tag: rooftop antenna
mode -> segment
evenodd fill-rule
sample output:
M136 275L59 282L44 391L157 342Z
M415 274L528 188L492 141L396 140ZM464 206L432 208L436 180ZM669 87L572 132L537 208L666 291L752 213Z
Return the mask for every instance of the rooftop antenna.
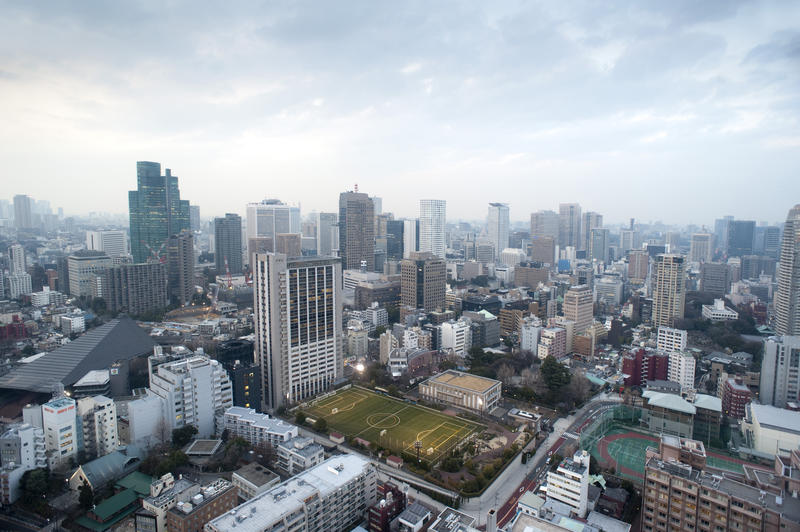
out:
M354 190L357 194L358 190L358 186L357 182L354 186Z

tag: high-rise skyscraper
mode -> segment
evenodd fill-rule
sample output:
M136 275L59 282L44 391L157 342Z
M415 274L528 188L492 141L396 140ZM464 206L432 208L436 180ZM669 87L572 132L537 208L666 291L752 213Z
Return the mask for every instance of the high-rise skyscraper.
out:
M127 233L123 230L107 230L103 231L86 231L86 245L87 249L97 251L103 251L110 257L119 257L127 255Z
M192 233L187 229L177 234L169 235L166 246L166 258L168 281L168 288L171 304L185 305L190 302L194 293L194 250Z
M387 222L386 243L386 258L389 260L394 260L398 261L403 259L404 230L405 220L391 220Z
M583 240L581 249L587 250L587 257L591 249L592 229L603 227L603 217L601 214L591 211L583 213L582 219L581 230Z
M28 229L33 227L32 214L32 201L30 197L26 195L15 195L13 199L14 207L14 223L15 227L21 229L26 228Z
M254 281L254 307L256 328L256 361L261 366L262 382L262 410L271 412L284 405L289 405L330 389L343 372L341 325L342 314L341 285L341 264L339 258L323 257L287 258L282 253L255 254Z
M496 260L504 250L509 246L509 227L510 223L509 216L509 209L508 205L500 203L489 203L487 220L488 238L494 245Z
M778 288L774 298L775 314L775 330L778 334L800 336L800 204L796 204L789 212L785 223L781 248L778 275Z
M593 319L593 290L587 285L573 286L565 293L563 303L564 317L568 320L574 322L574 335L579 335L586 331L592 323Z
M556 212L549 210L544 210L531 213L530 232L531 240L535 237L550 237L557 243L559 236L559 216Z
M689 261L692 262L710 262L712 258L712 251L713 247L712 243L713 235L706 233L694 233L691 235Z
M431 311L444 308L445 304L446 280L446 265L444 260L428 252L414 252L409 259L404 259L401 263L401 301L402 305Z
M729 256L738 256L749 255L753 253L753 249L755 234L755 221L735 220L730 222L728 229L727 252Z
M604 228L594 227L589 232L589 239L587 251L587 258L603 263L607 263L609 260L609 230Z
M317 255L322 256L335 256L339 248L339 230L336 213L329 213L321 212L316 214L317 251Z
M190 205L190 228L193 232L202 230L201 229L200 214L200 207L197 205Z
M288 205L276 199L266 199L258 203L248 203L246 211L246 233L248 249L248 260L252 260L253 253L265 251L274 252L276 235L281 234L301 234L300 208Z
M364 262L368 271L372 271L374 267L374 205L367 194L355 192L342 192L339 199L339 230L340 256L342 260L342 269L360 269Z
M170 168L165 170L165 175L161 176L161 164L154 162L138 161L137 166L137 190L129 192L129 204L131 251L134 263L143 263L149 260L157 260L161 259L168 237L190 229L189 201L180 199L178 177L172 176Z
M631 282L635 284L641 284L645 282L649 271L649 254L643 250L630 250L628 253L628 277Z
M410 220L403 220L403 258L409 258L413 252L419 251L419 219L412 219Z
M672 327L675 319L683 317L685 301L685 257L681 255L669 254L660 254L655 257L652 283L653 288L652 323L655 327L661 326Z
M419 237L419 251L424 252L430 252L440 258L445 258L445 234L446 212L446 200L424 199L420 200Z
M559 205L559 245L562 249L567 246L571 246L577 249L581 246L581 208L579 204L575 203L564 203Z
M767 339L764 343L764 351L760 375L759 398L762 404L785 408L788 402L797 402L800 397L800 336L775 336Z
M730 225L733 220L733 216L728 215L720 219L716 219L714 229L715 244L716 248L723 253L727 253L728 237L729 229Z
M215 234L215 256L216 270L218 275L225 274L228 270L232 274L239 274L243 272L242 255L242 224L240 215L227 212L224 218L215 218L214 222Z

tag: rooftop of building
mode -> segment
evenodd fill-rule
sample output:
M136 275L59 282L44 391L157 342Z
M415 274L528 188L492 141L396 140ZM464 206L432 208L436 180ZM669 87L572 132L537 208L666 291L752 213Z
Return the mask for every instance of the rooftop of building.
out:
M184 453L189 456L211 456L221 447L223 443L221 439L196 439L189 444Z
M76 382L72 385L76 387L89 386L102 386L108 384L110 379L110 373L108 369L100 369L98 370L92 370L88 372Z
M768 428L779 431L800 434L800 412L779 408L769 405L764 405L753 402L747 406L751 415L747 416L748 420L753 419L763 428Z
M123 317L109 322L91 330L75 340L26 365L18 367L0 378L0 388L4 388L51 394L58 385L71 386L91 370L107 368L119 360L128 360L150 353L156 344L131 318Z
M444 384L479 393L484 393L497 385L500 381L484 377L469 374L453 370L448 370L428 379L432 383L437 383Z
M308 458L320 453L322 450L322 446L314 441L313 438L301 436L296 436L286 441L278 443L278 447L287 449L294 454L298 454L304 457Z
M413 525L414 524L421 523L428 515L432 515L433 511L419 502L415 501L406 507L406 508L397 518L401 520Z
M225 479L219 478L202 487L199 494L194 495L189 502L177 502L175 506L168 511L182 519L210 503L229 490L233 488L233 484Z
M742 383L737 383L735 377L729 377L726 382L727 386L733 390L743 392L750 392L750 388Z
M473 526L476 522L475 518L451 508L446 507L428 529L433 532L465 532L474 530Z
M270 483L279 478L277 474L273 472L261 465L255 462L253 462L236 470L233 474L238 476L256 486L262 486Z
M642 395L644 398L648 399L648 405L667 409L693 415L696 414L696 410L695 406L679 396L669 393L664 393L645 390Z
M225 415L238 418L239 421L247 423L259 428L262 428L268 432L279 433L286 433L297 429L295 426L287 422L280 419L271 417L267 414L255 412L255 410L242 407L235 406L229 408L225 411Z
M197 483L181 477L175 481L172 487L160 493L156 496L150 496L145 499L147 503L157 507L164 506L169 501L193 486L197 485Z
M211 521L215 529L228 530L235 526L238 532L260 532L266 524L276 522L286 515L303 506L308 498L318 494L324 497L352 481L364 472L366 467L371 467L368 461L356 455L347 454L331 458L303 472L251 499Z

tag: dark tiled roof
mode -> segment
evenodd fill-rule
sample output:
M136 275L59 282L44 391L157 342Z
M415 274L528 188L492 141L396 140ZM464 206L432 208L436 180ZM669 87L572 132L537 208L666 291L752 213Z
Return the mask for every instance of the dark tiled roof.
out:
M104 369L120 360L127 360L150 353L156 344L145 331L129 318L125 317L110 322L88 332L74 341L28 364L19 367L0 378L0 388L23 390L42 393L52 392L59 381L65 386L70 386L91 370Z

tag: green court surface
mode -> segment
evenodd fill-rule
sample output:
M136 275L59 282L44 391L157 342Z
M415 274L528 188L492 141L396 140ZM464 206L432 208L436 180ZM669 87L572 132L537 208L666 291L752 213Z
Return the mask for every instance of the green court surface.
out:
M589 452L598 460L602 467L615 467L620 475L634 480L640 480L644 477L646 448L651 447L658 448L658 442L651 440L652 436L640 434L625 429L613 428L589 448ZM727 459L718 455L712 455L707 453L707 465L716 468L738 473L743 473L743 468L739 462Z
M388 449L398 455L403 453L416 456L415 441L421 441L419 457L434 464L446 453L483 427L475 423L360 388L350 388L300 407L307 416L315 420L324 418L330 429L348 436L360 438Z

